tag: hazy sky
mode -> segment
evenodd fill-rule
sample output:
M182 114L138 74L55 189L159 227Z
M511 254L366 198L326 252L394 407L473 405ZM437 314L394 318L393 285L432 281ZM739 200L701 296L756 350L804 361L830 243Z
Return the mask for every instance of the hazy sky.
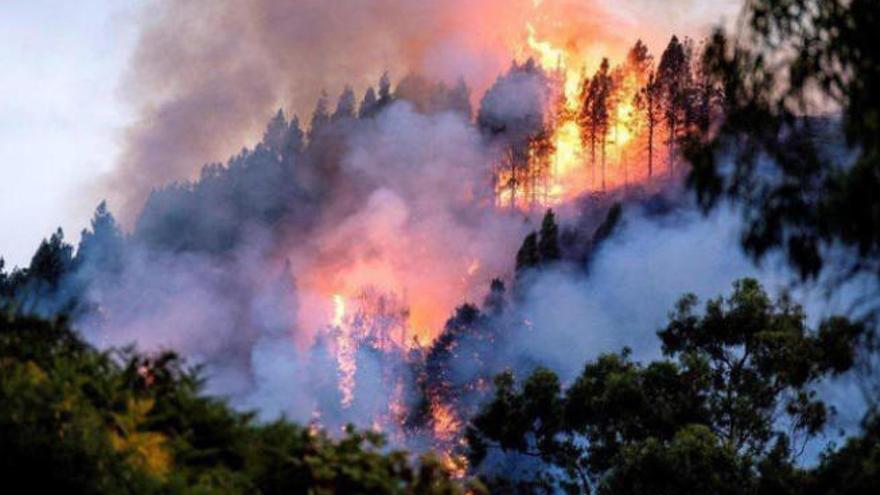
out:
M101 196L95 182L112 167L118 146L115 139L126 120L125 112L115 95L118 79L133 43L131 11L140 2L132 0L0 0L0 255L6 259L7 266L27 264L39 241L60 225L69 239L77 241Z

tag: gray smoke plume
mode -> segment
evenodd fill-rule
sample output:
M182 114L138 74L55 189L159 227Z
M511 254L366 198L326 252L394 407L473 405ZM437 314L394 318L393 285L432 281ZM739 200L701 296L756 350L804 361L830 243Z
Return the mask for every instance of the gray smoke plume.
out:
M669 17L668 2L663 3L664 23L658 23L656 2L628 0L611 4L597 0L480 0L356 0L341 4L319 0L256 0L245 2L230 0L153 0L141 12L141 31L128 73L121 83L122 95L138 116L125 133L122 155L108 185L111 203L130 225L152 187L176 180L192 179L202 163L222 160L256 138L266 117L281 105L305 118L321 93L338 94L349 84L360 95L386 71L401 76L412 72L453 85L461 78L473 89L473 105L514 57L524 59L529 24L543 40L578 51L594 66L602 55L620 59L638 36L658 50L672 32L698 36L738 6L741 0L727 0L709 5L688 0Z

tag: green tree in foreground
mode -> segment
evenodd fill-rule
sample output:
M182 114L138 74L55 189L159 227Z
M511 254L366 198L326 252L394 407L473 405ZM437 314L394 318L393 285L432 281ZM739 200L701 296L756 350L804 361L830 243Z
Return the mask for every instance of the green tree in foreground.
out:
M559 488L571 493L755 493L762 482L772 480L792 489L807 481L795 466L792 442L815 436L827 422L829 410L811 389L818 381L850 370L862 326L837 317L827 320L814 330L807 327L802 309L784 297L773 302L755 280L745 279L735 283L731 296L708 301L702 314L695 313L697 301L691 294L681 299L666 328L659 332L667 358L644 365L632 361L627 350L620 354L606 354L587 364L579 377L564 391L555 373L539 369L518 386L510 373L497 377L494 399L474 418L467 433L472 463L477 469L489 456L504 453L530 459L541 466L539 477L519 482L522 492L551 492ZM518 482L494 478L489 469L485 477L491 486L516 486ZM773 475L761 476L761 469Z
M687 153L693 166L689 181L702 205L709 209L725 196L744 206L747 223L742 242L749 253L759 258L771 250L782 250L804 278L816 277L825 265L837 265L844 277L860 271L880 275L880 79L880 53L877 49L876 34L880 28L880 4L875 0L755 0L747 3L741 30L732 36L718 31L704 52L703 67L724 89L724 117L708 142L696 137L690 140ZM830 120L815 118L830 111L842 119L829 125L842 130L845 150L821 140ZM851 251L840 257L841 246Z
M857 297L851 299L851 317L861 317L875 328L866 335L858 365L862 390L867 401L880 408L880 336L875 329L880 306L877 283L880 279L880 90L880 55L875 37L880 27L880 3L875 0L758 0L747 2L738 33L717 32L706 48L701 66L706 76L724 89L723 118L712 127L711 139L691 135L684 146L692 167L688 182L706 211L728 198L743 210L745 221L741 244L756 259L779 250L804 280L823 277L831 291L856 277L861 284Z
M435 457L425 456L416 467L404 452L387 452L382 435L351 430L339 441L283 420L267 424L255 423L251 414L234 412L224 402L203 396L197 370L184 368L179 358L171 352L148 358L128 350L101 353L86 344L62 322L17 316L0 312L0 473L6 486L25 486L34 493L136 494L149 493L235 494L458 494L464 491Z

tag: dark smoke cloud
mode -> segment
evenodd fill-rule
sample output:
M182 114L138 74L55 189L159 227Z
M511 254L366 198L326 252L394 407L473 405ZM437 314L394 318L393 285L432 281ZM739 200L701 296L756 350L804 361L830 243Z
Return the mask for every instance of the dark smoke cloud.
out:
M107 188L112 204L130 224L150 189L170 181L191 178L203 163L225 159L244 143L253 141L266 118L282 106L306 119L322 90L337 95L349 84L360 94L387 70L399 78L413 71L452 84L461 76L474 90L475 102L512 58L524 56L527 21L555 45L570 47L591 58L607 55L617 58L640 36L657 50L671 33L687 34L704 30L739 1L730 0L695 10L692 0L680 0L693 15L676 15L658 24L655 1L629 0L612 5L602 1L562 0L357 0L340 3L322 0L255 0L244 2L233 0L153 0L143 9L141 33L128 74L121 83L123 95L138 116L125 134L122 155ZM661 2L667 12L669 2Z
M124 94L140 112L137 123L127 131L125 150L113 182L128 218L135 214L150 187L190 176L202 163L223 159L251 138L276 107L283 106L306 115L322 91L337 95L347 83L361 90L376 82L385 70L398 75L413 71L454 82L461 75L472 81L485 79L497 72L509 56L499 48L503 33L483 38L467 18L498 19L517 10L512 3L496 1L475 5L465 0L447 1L380 0L339 3L311 0L291 2L260 0L246 1L155 2L145 14L143 31L127 78L123 81Z

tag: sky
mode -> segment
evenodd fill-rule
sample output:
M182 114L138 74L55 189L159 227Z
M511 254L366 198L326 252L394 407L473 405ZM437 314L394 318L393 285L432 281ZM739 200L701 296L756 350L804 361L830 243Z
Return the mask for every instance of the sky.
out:
M133 45L135 31L131 13L138 3L134 0L0 0L0 255L6 259L7 267L27 265L40 240L60 226L69 240L77 241L102 195L96 184L112 169L119 147L118 134L129 118L117 95L117 84Z

